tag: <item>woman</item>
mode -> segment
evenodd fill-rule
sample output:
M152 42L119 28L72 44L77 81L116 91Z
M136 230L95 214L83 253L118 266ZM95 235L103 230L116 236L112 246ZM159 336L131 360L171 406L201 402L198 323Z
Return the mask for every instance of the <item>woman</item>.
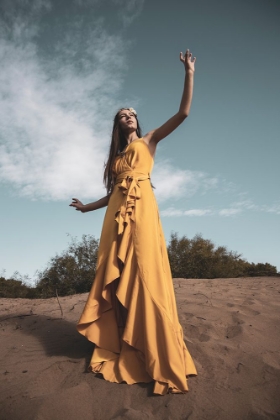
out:
M96 276L86 304L78 325L78 331L96 344L90 364L90 369L96 373L101 373L106 380L120 383L124 381L128 384L155 381L154 393L163 395L168 392L183 393L188 391L186 376L196 374L195 366L183 340L183 333L178 317L171 274L166 247L156 202L150 180L150 175L153 165L153 160L158 142L167 136L181 124L189 114L192 98L195 59L188 49L185 55L179 54L185 68L185 83L179 111L163 125L142 137L135 110L131 108L124 108L118 111L114 121L110 151L104 174L104 179L108 194L98 201L84 205L75 197L70 205L80 212L92 211L108 205L101 234Z

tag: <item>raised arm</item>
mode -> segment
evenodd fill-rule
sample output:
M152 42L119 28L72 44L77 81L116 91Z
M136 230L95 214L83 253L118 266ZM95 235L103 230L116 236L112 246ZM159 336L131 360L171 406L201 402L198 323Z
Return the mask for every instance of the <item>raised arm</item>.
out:
M76 198L74 198L73 197L72 202L69 206L75 207L77 211L81 211L83 213L96 210L107 206L109 201L110 195L107 195L99 200L85 205L80 201Z
M149 144L156 146L158 142L167 136L177 128L185 119L189 115L192 100L193 92L194 75L195 69L195 65L196 57L192 58L192 53L187 49L185 56L181 51L180 56L180 61L184 64L185 70L185 76L184 87L181 101L180 106L178 112L174 115L167 121L163 125L156 129L149 132L148 134L144 136L144 140Z

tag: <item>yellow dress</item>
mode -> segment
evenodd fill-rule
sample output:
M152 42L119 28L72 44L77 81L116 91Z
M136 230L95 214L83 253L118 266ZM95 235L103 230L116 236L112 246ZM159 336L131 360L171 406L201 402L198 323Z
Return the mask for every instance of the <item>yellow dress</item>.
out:
M119 383L124 381L129 384L155 381L154 393L163 395L168 392L185 393L188 389L186 376L196 374L195 366L183 340L183 333L178 317L172 280L167 251L157 205L150 181L150 175L153 165L153 159L146 143L140 138L129 144L125 152L116 158L113 169L116 181L107 209L101 234L96 276L86 304L78 324L77 330L96 345L90 364L90 369L96 373L101 373L106 380Z

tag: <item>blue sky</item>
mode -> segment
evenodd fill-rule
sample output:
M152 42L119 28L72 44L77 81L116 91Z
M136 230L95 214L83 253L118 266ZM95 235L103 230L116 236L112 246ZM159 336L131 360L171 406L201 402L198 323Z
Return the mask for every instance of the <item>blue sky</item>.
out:
M16 271L34 278L34 271L43 269L51 257L67 248L69 234L80 238L82 234L92 234L99 238L105 209L81 215L68 206L73 196L87 202L106 195L102 184L103 166L108 150L112 120L116 111L122 106L135 107L144 132L157 127L178 110L185 71L178 55L189 47L197 58L193 104L189 118L171 135L159 145L152 178L167 242L172 231L192 237L199 232L205 238L239 253L250 262L268 262L280 269L280 203L279 182L280 84L279 80L280 4L276 1L231 1L87 0L37 0L32 1L2 0L0 30L0 187L2 203L0 211L1 228L0 269L9 277Z

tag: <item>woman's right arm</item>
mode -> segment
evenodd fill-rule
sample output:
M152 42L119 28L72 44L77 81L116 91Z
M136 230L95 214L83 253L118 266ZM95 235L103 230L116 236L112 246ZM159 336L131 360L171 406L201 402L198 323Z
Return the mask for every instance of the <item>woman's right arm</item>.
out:
M110 196L110 194L106 196L97 201L90 203L89 203L85 205L80 201L76 198L74 198L73 197L72 202L69 206L75 207L77 211L81 211L83 213L96 210L100 208L106 207L108 204Z

